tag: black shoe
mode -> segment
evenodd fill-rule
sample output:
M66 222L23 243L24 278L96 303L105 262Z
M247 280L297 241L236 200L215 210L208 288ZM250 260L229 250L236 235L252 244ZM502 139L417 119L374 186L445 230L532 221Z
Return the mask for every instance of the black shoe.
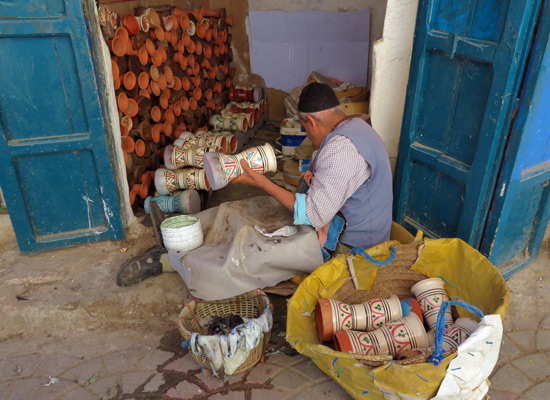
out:
M136 256L122 264L116 276L116 284L121 287L131 286L137 284L146 279L153 276L159 276L162 272L162 265L160 261L161 256L167 252L164 246L154 245L143 253L143 254ZM157 203L151 202L153 204Z
M152 224L157 242L160 246L164 247L161 229L160 227L162 223L165 218L165 214L164 213L156 202L152 201L150 203L150 212Z

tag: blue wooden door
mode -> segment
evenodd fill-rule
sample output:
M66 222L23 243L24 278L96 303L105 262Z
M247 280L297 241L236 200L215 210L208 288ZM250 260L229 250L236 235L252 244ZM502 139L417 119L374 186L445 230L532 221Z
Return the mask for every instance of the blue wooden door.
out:
M518 112L512 128L489 216L480 249L494 265L498 266L505 278L525 266L537 256L550 218L550 4L546 2L537 30L518 104Z
M509 128L511 111L516 97L540 4L540 0L420 0L412 59L396 174L395 189L394 218L410 231L422 230L428 237L460 237L477 249L481 239Z
M70 0L2 0L0 4L0 161L1 168L0 182L21 252L28 253L74 244L109 239L117 239L123 236L118 199L106 138L100 97L96 80L88 30L81 2Z

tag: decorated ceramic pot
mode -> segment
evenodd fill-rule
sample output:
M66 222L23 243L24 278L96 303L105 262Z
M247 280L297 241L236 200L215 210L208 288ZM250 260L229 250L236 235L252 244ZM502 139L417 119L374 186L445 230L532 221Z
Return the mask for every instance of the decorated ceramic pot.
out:
M437 321L439 310L443 302L450 300L444 286L444 281L439 278L429 278L416 283L411 289L411 291L419 302L424 317L430 329L435 329ZM445 317L447 322L445 326L446 328L453 323L451 309L450 307L446 309Z
M343 330L371 331L380 327L385 323L402 317L402 311L401 304L397 296L392 296L387 299L377 299L358 304L352 305L331 299L325 298L318 299L316 309L316 323L320 341L325 341L332 340L334 333Z
M220 114L214 114L209 118L209 123L215 131L247 131L249 126L247 118L242 114L234 114L238 117L227 116L227 117Z
M146 214L150 214L150 202L152 201L156 202L161 210L166 213L174 213L193 214L199 212L201 204L200 197L196 190L190 189L191 190L186 190L174 196L160 196L154 197L150 196L145 199L144 208Z
M203 168L203 154L209 152L218 152L222 150L218 147L199 147L187 149L177 146L170 145L165 148L164 155L164 163L167 169L176 170L187 166Z
M155 188L160 195L167 195L179 189L198 189L209 190L210 186L203 169L195 168L184 168L177 170L171 170L163 168L158 168L155 173Z
M202 245L203 241L203 234L200 220L197 216L181 215L179 216L171 217L164 220L160 226L164 245L167 250L183 252L192 250Z
M235 155L229 155L215 152L205 153L203 157L204 167L207 179L213 190L217 190L225 186L232 180L244 172L240 164L240 160L245 160L252 169L260 174L264 174L268 172L275 172L277 167L277 160L273 148L267 143L264 145L250 148L242 152Z
M474 321L468 318L458 318L455 323L449 326L445 331L443 338L443 344L442 346L444 351L450 350L456 347L466 340L478 327L478 324Z
M425 331L422 322L415 313L411 313L406 317L386 323L380 328L370 332L364 332L349 330L343 330L336 333L334 337L336 351L348 352L356 354L367 355L379 355L390 354L395 358L399 358L400 354L411 349L424 348L428 347L428 339Z

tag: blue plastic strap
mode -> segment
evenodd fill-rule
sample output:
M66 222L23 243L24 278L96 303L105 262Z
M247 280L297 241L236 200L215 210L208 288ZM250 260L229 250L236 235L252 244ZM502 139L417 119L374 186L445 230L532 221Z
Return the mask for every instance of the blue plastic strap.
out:
M438 315L435 332L435 349L433 354L430 358L429 361L433 362L434 365L438 366L443 359L443 347L442 349L444 330L446 322L445 314L448 308L453 305L462 307L466 309L466 310L483 318L484 316L483 312L476 307L462 301L452 300L454 301L444 301L441 306Z
M393 246L394 245L390 246L390 253L389 257L385 260L381 261L373 259L370 255L364 251L365 250L359 247L352 248L351 250L351 254L354 255L358 254L368 261L369 261L374 264L378 267L384 265L386 265L390 263L395 259L396 254L395 250Z

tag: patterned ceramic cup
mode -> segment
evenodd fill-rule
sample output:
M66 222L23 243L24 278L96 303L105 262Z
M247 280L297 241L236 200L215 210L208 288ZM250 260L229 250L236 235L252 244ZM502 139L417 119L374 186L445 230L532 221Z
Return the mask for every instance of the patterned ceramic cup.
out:
M478 324L474 321L468 318L458 318L453 325L446 329L443 338L443 344L442 346L444 351L452 350L450 349L457 347L464 341L478 328Z
M165 148L171 150L165 150L164 155L164 162L167 169L173 169L171 170L182 168L187 166L203 168L203 157L204 153L221 151L220 147L199 147L187 149L177 146L168 146Z
M150 202L152 201L156 202L161 210L166 213L173 213L194 214L200 211L200 207L201 203L199 194L196 190L190 189L173 196L160 196L154 197L150 196L145 199L144 208L146 214L150 214Z
M421 321L416 314L412 313L406 317L393 321L387 323L380 328L371 332L364 332L343 330L336 333L334 336L335 347L337 351L347 352L364 355L378 355L391 354L395 359L399 357L401 353L411 349L424 348L428 347L428 339L425 330Z
M439 278L429 278L416 283L411 289L411 291L417 299L420 305L424 317L430 329L435 329L437 321L439 310L443 302L450 300L444 286L444 281ZM445 317L447 322L445 326L446 328L453 323L451 308L449 307L445 313Z
M203 169L195 168L184 168L177 170L171 170L163 168L158 168L155 173L155 188L160 195L167 195L174 192L179 189L198 189L209 190L210 186Z
M273 148L267 143L264 145L250 148L242 152L235 155L230 155L212 152L204 154L203 158L204 168L207 179L214 191L222 188L235 178L243 173L239 160L245 160L254 171L263 174L270 172L275 172L277 167L277 160Z
M332 340L334 333L343 330L372 331L380 327L385 323L402 317L402 311L401 304L397 296L392 296L387 299L376 299L359 304L351 305L331 299L323 298L318 299L316 310L316 322L320 340L325 341Z

